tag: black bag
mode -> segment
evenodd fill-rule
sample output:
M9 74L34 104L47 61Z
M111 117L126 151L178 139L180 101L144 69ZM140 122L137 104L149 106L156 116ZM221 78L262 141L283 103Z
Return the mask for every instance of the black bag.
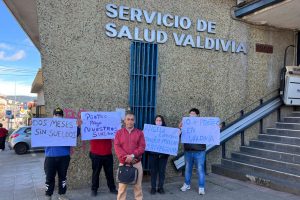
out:
M133 166L133 165L128 166L126 165L122 165L124 166L119 166L117 172L117 182L120 183L132 185L135 185L137 181L138 177L138 169L134 167Z

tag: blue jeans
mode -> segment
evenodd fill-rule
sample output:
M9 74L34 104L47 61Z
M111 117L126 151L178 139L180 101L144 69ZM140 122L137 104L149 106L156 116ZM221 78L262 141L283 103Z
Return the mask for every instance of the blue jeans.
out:
M205 151L186 151L184 157L185 155L185 182L188 186L189 185L191 184L191 180L193 164L195 163L197 167L198 175L198 183L199 187L204 188L205 186L205 176L204 165L205 161L206 153Z

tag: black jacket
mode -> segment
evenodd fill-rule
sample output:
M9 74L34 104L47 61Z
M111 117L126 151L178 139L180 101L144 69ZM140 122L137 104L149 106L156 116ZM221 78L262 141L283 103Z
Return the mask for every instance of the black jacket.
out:
M184 146L184 151L205 151L206 149L206 144L193 144L185 143Z

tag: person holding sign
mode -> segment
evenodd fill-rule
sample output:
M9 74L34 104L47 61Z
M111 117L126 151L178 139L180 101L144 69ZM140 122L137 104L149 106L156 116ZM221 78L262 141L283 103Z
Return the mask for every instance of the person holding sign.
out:
M45 147L45 157L44 168L46 176L46 198L50 200L52 199L52 195L54 191L55 184L55 180L56 172L58 175L58 188L59 200L68 200L67 196L65 195L67 190L66 180L67 172L69 166L70 158L70 146L52 146L50 147ZM54 109L53 113L53 117L56 118L63 118L64 114L62 109L58 107L58 108ZM80 129L81 128L77 127L77 137L80 133Z
M113 175L113 166L112 143L112 139L114 139L116 133L121 127L121 120L120 116L118 112L81 112L81 118L82 122L81 131L82 140L90 140L90 151L89 156L92 162L92 177L91 196L97 196L97 192L99 187L99 177L102 167L103 166L107 182L107 185L111 193L117 194L116 188Z
M112 140L110 139L96 139L90 141L90 151L89 155L92 162L92 179L91 196L97 196L97 191L99 187L99 177L101 170L102 166L103 166L107 182L107 185L111 193L115 194L119 193L117 192L115 184L113 174L113 165L112 144Z
M193 144L185 143L184 146L185 169L185 181L182 187L181 186L181 191L186 192L184 191L190 190L191 178L192 174L192 170L194 162L196 163L198 174L199 195L204 195L205 193L205 172L204 168L206 152L205 153L206 148L206 144ZM191 117L195 117L199 116L200 112L197 108L192 108L189 112L189 116ZM181 126L178 128L182 128L182 124L178 125Z
M151 174L151 189L150 193L155 195L156 191L161 194L164 194L165 192L163 186L164 184L166 167L169 155L166 154L153 152L149 151L150 172ZM165 120L164 120L163 116L159 115L158 114L155 118L155 125L160 126L166 126ZM157 179L159 175L158 189L156 190Z
M124 124L125 122L125 127L117 131L114 142L115 151L117 156L120 163L120 166L128 164L133 165L138 171L138 178L136 183L134 186L134 192L135 200L143 200L142 186L143 168L142 169L141 159L143 154L145 150L145 140L143 132L141 130L134 128L135 118L134 114L128 113L125 117ZM128 184L119 183L119 186L117 200L126 200L127 188Z

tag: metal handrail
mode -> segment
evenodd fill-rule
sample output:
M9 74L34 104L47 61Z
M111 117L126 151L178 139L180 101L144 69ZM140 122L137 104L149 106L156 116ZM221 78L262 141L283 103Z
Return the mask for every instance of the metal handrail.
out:
M278 118L280 118L280 108L283 103L279 95L279 89L270 92L257 101L256 101L245 107L240 111L227 118L223 123L225 124L226 120L227 120L238 114L240 114L239 118L238 118L221 129L221 133L220 144L222 147L222 157L224 158L226 155L226 150L225 146L226 142L235 136L241 133L241 145L244 146L244 131L256 123L260 121L261 132L263 125L263 119L275 110L278 109ZM173 159L173 163L176 170L182 169L185 166L184 161L183 154L180 154ZM217 148L219 145L207 145L206 153L210 152ZM260 105L256 107L249 112L245 113L245 109L246 109L253 105L258 102ZM278 92L276 96L271 98L264 102L263 101L264 98L275 92L276 91Z
M247 106L242 110L240 112L236 113L227 119L228 119L240 113L240 117L232 122L221 129L220 144L221 146L222 144L222 158L226 157L226 148L225 143L236 135L241 134L241 144L243 147L244 143L244 131L250 127L254 124L258 122L260 122L260 132L262 132L263 123L262 119L264 118L277 109L279 111L278 114L278 118L280 118L280 109L279 109L283 103L282 104L282 99L280 98L279 89L275 89L277 90L272 91L263 97L259 100L260 105L255 108L247 113L245 115L244 110L245 108L249 108L251 106ZM207 148L206 152L208 153L218 147L220 145L208 145ZM278 92L276 96L264 102L263 101L264 98L275 92L276 91ZM252 105L253 105L259 101L257 101L251 104Z
M264 98L270 96L268 95L275 93L273 92L278 92L279 94L279 88L276 89L268 93L264 96L258 100L254 101L250 104L243 108L239 111L233 114L232 114L224 120L223 121L221 124L223 125L222 128L222 130L231 125L233 122L232 122L228 125L226 125L228 120L237 115L241 115L241 113L245 114L245 110L250 107L257 103L260 103L260 106L263 102L263 100ZM240 118L241 117L243 116L238 116L240 117L238 118L237 118L234 122ZM248 113L252 111L252 110L248 112ZM277 94L276 98L278 96ZM253 111L255 109L254 107Z

